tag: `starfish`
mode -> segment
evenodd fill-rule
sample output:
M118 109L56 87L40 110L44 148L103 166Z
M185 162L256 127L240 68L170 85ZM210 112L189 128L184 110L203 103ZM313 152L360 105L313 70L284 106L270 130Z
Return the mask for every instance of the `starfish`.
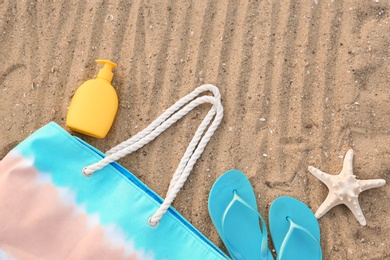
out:
M366 226L366 221L359 204L358 195L362 192L366 190L382 186L387 182L383 179L358 180L353 173L353 150L349 149L345 156L341 172L337 175L331 175L321 171L309 165L308 169L311 173L325 184L329 190L328 196L318 209L315 215L317 219L321 217L332 208L340 204L345 204L352 212L361 225Z

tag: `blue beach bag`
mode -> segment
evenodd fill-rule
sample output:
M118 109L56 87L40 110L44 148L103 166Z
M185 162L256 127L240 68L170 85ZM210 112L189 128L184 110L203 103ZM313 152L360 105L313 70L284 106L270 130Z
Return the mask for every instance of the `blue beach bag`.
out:
M202 85L173 105L145 129L104 154L80 139L71 135L53 121L35 132L6 155L0 162L0 259L202 259L227 259L226 255L196 229L173 208L171 204L222 119L223 110L218 89L212 85ZM211 104L211 108L199 127L185 153L170 183L165 199L161 198L131 173L115 161L147 144L194 108L205 103ZM199 95L204 92L212 93L212 95Z

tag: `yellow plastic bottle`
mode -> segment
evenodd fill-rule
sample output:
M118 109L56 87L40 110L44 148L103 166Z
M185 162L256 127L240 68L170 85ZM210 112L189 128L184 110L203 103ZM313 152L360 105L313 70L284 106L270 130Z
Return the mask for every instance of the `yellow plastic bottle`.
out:
M104 64L103 68L99 72L96 78L86 81L78 88L73 97L70 105L66 120L66 125L73 130L87 135L99 138L104 138L107 134L111 127L118 108L118 97L116 92L111 83L113 75L112 69L116 68L116 64L110 61L104 60L95 60L99 63Z

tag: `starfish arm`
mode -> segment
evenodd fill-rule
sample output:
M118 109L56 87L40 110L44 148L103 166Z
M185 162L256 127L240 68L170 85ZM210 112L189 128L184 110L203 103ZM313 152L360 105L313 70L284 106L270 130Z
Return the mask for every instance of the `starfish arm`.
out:
M330 180L332 176L314 167L310 166L309 165L308 169L311 174L312 174L326 185L329 187L327 188L331 187L332 184Z
M364 216L358 201L358 200L357 196L356 198L352 198L344 203L351 211L362 226L365 226L366 224L366 220Z
M332 208L342 203L342 202L337 196L330 192L325 200L318 209L315 214L315 215L317 219L320 218Z
M354 151L351 149L349 149L346 154L344 158L342 171L340 172L345 173L351 173L349 174L353 175L353 159Z
M382 186L386 184L386 181L383 179L372 179L370 180L359 180L359 184L360 188L359 191L361 192L370 189Z

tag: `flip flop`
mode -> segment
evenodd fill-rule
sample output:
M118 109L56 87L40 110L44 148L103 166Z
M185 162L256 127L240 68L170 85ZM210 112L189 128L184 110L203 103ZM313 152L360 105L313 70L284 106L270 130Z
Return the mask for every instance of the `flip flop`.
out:
M271 205L269 215L269 222L271 235L277 256L276 260L293 260L297 259L302 260L318 260L322 259L322 252L320 244L320 230L318 222L312 211L303 203L291 197L278 197Z
M237 170L230 170L222 175L214 184L210 192L208 203L209 213L214 224L232 259L244 259L248 260L253 259L274 259L268 248L267 235L267 228L262 216L258 213L256 199L251 184L245 175L241 172Z

